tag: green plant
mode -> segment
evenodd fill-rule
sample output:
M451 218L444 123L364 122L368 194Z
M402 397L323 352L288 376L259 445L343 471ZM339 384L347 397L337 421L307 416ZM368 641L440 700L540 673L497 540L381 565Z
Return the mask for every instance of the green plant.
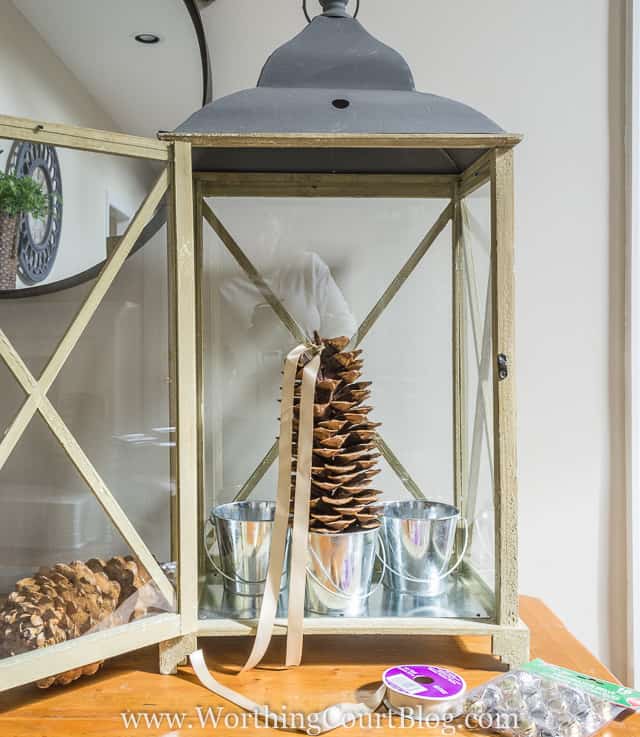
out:
M0 172L0 212L12 216L22 213L27 213L38 219L42 218L47 214L49 207L48 197L43 192L39 184L30 177L19 177L13 174L7 174Z

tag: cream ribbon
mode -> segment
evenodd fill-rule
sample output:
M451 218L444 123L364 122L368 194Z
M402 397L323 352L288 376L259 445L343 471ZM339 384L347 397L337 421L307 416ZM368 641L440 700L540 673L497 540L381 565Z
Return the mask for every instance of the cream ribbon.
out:
M286 667L299 666L302 656L306 573L307 559L313 441L313 416L316 379L320 366L320 350L303 369L297 444L297 460L291 554L288 605L288 622L286 648ZM288 453L289 466L291 462L290 443Z
M308 348L301 343L287 355L284 366L280 413L279 465L275 515L267 576L257 629L252 650L241 672L253 669L263 658L271 639L280 591L286 544L286 537L289 521L291 486L291 449L293 425L293 407L295 380L299 360ZM287 636L287 654L289 651L289 636ZM299 426L299 435L303 429Z
M303 727L294 730L311 735L320 735L345 725L351 724L358 719L374 712L383 702L386 692L386 688L383 684L375 692L359 703L351 703L347 702L335 704L321 711L303 715ZM273 712L265 705L260 705L243 695L219 683L211 674L206 665L202 649L190 654L190 661L194 671L202 685L215 694L231 702L261 719L269 726L279 729L292 730L292 725L286 721L287 716Z

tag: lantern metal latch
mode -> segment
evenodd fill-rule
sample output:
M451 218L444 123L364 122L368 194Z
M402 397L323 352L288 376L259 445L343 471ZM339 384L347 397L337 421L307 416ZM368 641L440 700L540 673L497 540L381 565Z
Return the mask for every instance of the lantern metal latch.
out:
M508 370L508 360L506 354L500 353L497 357L497 363L498 377L500 381L502 381L508 378L509 371Z

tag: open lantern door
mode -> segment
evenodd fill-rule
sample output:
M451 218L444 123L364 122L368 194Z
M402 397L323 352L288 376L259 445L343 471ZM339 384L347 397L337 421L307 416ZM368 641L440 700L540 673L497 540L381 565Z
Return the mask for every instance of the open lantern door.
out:
M0 136L40 146L56 146L65 172L77 162L85 175L111 167L111 176L128 182L139 204L120 237L111 240L109 258L87 278L73 278L51 285L3 291L0 300L0 342L3 434L0 446L1 591L0 688L5 689L36 680L42 686L69 682L83 673L93 673L104 658L182 635L183 631L177 598L175 561L178 556L177 506L180 448L175 445L178 407L177 354L186 334L190 346L181 355L194 355L192 259L190 255L191 198L179 220L189 225L187 234L178 231L175 214L180 199L175 193L191 190L190 169L175 159L174 147L154 140L1 117ZM64 202L67 231L83 221L84 201L68 197ZM186 392L194 397L195 370L191 382L183 364ZM184 484L197 475L190 462ZM187 252L176 247L177 237L187 243ZM187 297L178 310L178 291Z

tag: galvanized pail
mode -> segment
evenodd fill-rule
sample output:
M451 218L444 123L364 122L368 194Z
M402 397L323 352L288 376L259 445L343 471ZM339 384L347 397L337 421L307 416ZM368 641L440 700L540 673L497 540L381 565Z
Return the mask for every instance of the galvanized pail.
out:
M399 592L425 596L437 596L444 590L445 580L462 562L466 550L468 538L467 524L456 507L439 502L416 500L390 502L383 504L381 535L386 561L383 583L386 587ZM464 543L455 563L451 564L456 531L460 521L464 527Z
M351 617L360 616L366 611L367 601L380 585L380 581L373 585L374 568L379 544L379 529L340 533L329 533L309 532L308 557L306 584L306 609L311 612L325 615Z
M210 514L208 526L215 529L220 560L218 564L215 560L215 543L205 546L210 563L223 578L224 586L228 592L244 596L263 596L268 570L273 526L275 515L275 503L268 501L244 501L225 504L215 507ZM281 584L281 588L286 588L288 579L288 563L289 533L287 533L287 545Z

